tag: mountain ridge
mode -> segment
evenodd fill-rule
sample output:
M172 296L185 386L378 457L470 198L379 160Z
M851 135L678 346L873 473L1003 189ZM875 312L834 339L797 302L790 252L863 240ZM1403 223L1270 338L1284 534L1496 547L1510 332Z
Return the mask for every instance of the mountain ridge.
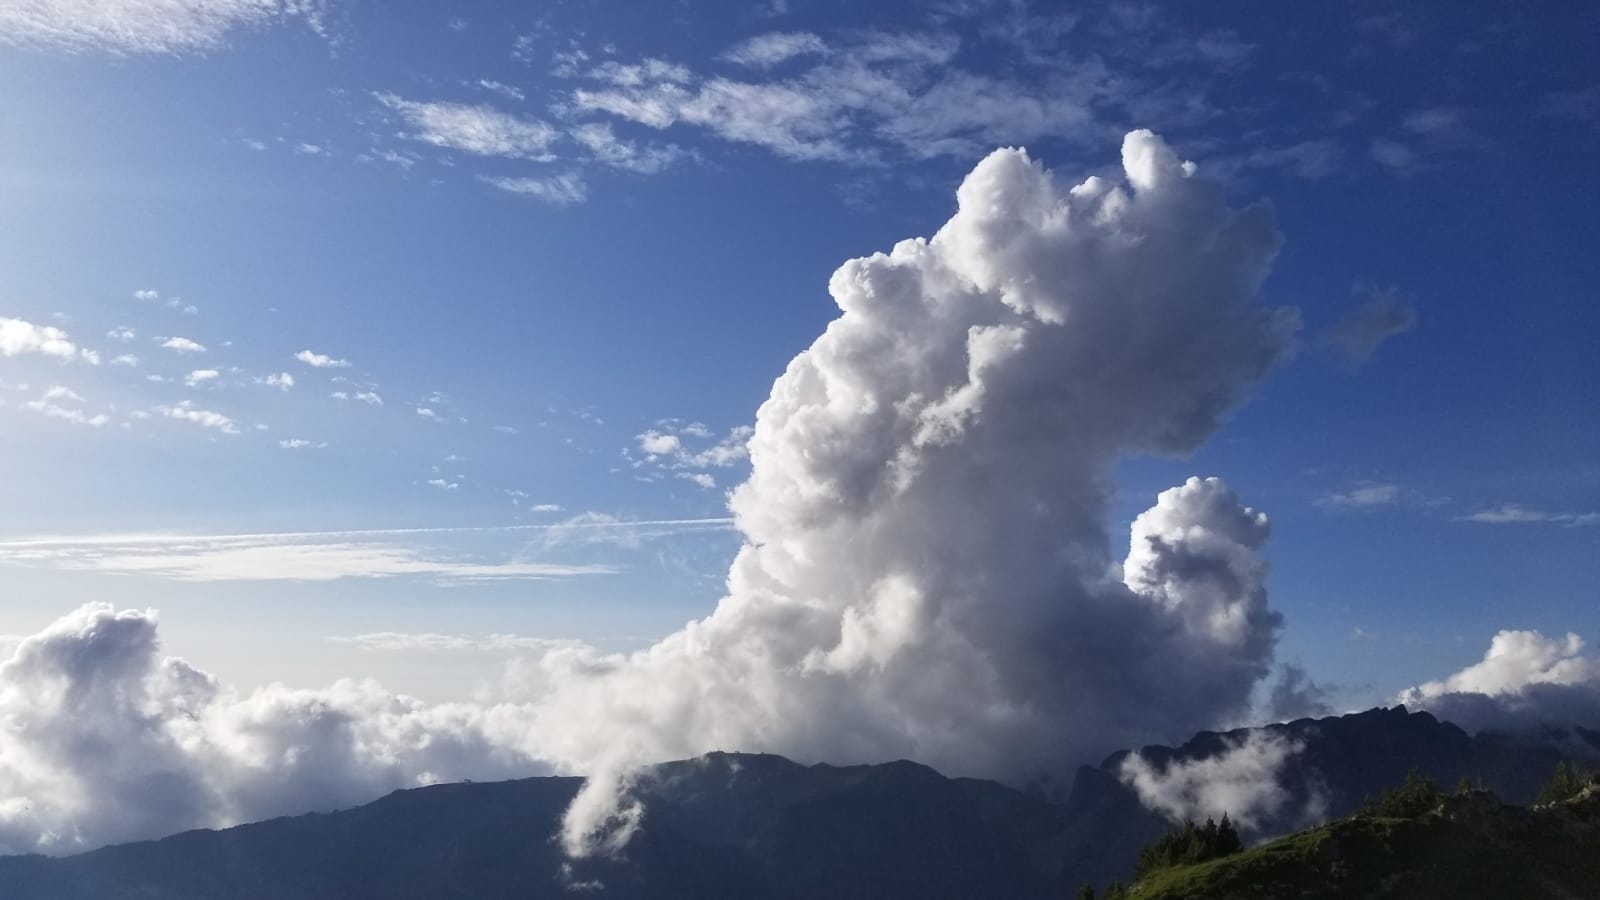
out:
M1058 898L1079 885L1128 878L1139 850L1170 826L1118 774L1133 752L1158 769L1215 758L1253 737L1268 736L1297 746L1276 772L1280 789L1299 799L1319 790L1327 817L1345 816L1365 797L1399 781L1413 767L1448 785L1467 775L1514 802L1527 802L1567 748L1587 748L1600 759L1600 733L1579 729L1540 736L1471 735L1428 714L1398 707L1226 732L1202 732L1176 747L1153 746L1111 754L1098 766L1079 767L1063 800L981 779L947 777L910 759L871 765L803 764L772 754L718 752L645 768L633 788L647 809L639 832L617 858L566 859L555 837L564 810L584 781L575 775L447 784L400 790L360 806L108 847L71 857L0 857L0 882L14 900L78 900L82 898L296 897L300 898L558 896L604 887L607 897L970 897ZM1290 832L1305 823L1265 821L1262 834Z

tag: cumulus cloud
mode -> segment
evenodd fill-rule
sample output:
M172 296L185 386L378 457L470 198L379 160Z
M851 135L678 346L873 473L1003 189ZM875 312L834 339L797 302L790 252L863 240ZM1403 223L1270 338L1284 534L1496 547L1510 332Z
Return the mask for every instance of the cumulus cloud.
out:
M1392 337L1414 329L1418 322L1418 315L1413 304L1402 296L1398 290L1391 288L1365 290L1366 298L1360 306L1331 328L1322 338L1323 343L1337 354L1348 369L1356 370L1368 363L1381 345Z
M1107 557L1105 478L1117 457L1128 452L1182 453L1201 442L1291 344L1285 319L1261 308L1254 297L1279 241L1264 207L1235 211L1153 134L1135 131L1123 144L1125 178L1062 182L1019 150L998 151L979 164L958 190L959 211L938 233L841 266L829 287L843 314L778 378L749 439L751 477L732 493L731 505L746 541L728 575L729 592L713 614L623 663L559 678L550 700L585 759L635 761L728 746L839 760L912 757L956 773L1022 780L1156 734L1183 734L1239 711L1269 668L1277 622L1263 595L1265 520L1213 478L1166 491L1134 527L1128 559L1120 566ZM570 835L594 834L601 805L575 806Z
M307 439L291 438L278 441L280 448L293 450L304 449L320 449L328 447L326 441L319 441L315 442Z
M196 387L213 381L220 376L220 371L213 369L202 369L192 371L185 376L184 383L191 388Z
M1247 712L1254 687L1270 673L1279 618L1265 598L1267 520L1216 479L1192 479L1163 493L1132 525L1127 556L1119 561L1106 525L1111 472L1126 453L1183 454L1200 445L1293 345L1291 318L1263 308L1256 296L1280 242L1267 207L1236 208L1152 133L1135 131L1123 141L1123 176L1066 181L1016 149L993 152L960 185L957 212L938 232L841 265L828 286L841 314L776 380L746 441L751 473L728 501L742 540L715 611L633 655L606 655L579 645L543 653L514 748L557 769L592 775L564 822L564 845L576 856L617 847L648 813L627 795L632 766L728 746L840 763L914 757L950 773L1020 781L1062 774L1114 747L1176 737ZM550 528L564 540L640 533L647 524L587 519ZM207 766L183 761L170 768L189 777ZM319 771L342 775L343 756ZM397 769L425 764L402 753ZM108 555L76 556L96 566Z
M239 433L239 429L232 419L221 413L195 407L191 401L183 401L175 406L158 406L155 411L168 418L189 422L205 428L220 431L226 434L234 435Z
M667 473L707 489L716 488L716 478L705 470L732 466L748 458L748 442L754 431L750 426L736 426L719 440L712 441L712 432L702 423L665 420L635 436L636 453L631 450L624 453L634 468L653 473Z
M443 148L458 150L477 155L543 160L551 159L548 147L561 135L559 131L547 123L505 113L488 106L441 102L416 102L385 93L376 95L380 103L397 114L414 130L402 136Z
M73 424L99 428L111 423L109 416L103 413L88 414L82 407L85 399L70 389L60 386L50 387L39 399L29 401L23 404L25 409L56 419Z
M323 4L318 0L34 0L0 4L0 42L24 46L42 46L74 51L97 49L121 54L197 52L218 47L231 32L299 20L320 31Z
M295 384L295 380L292 374L285 372L276 373L254 379L256 383L278 388L284 391L291 390Z
M156 338L161 342L160 346L182 354L193 353L205 353L208 349L203 345L190 339L179 336Z
M335 391L330 394L331 398L343 401L354 400L368 405L381 407L385 404L382 398L377 392L367 391L348 392L344 391Z
M342 359L319 353L314 352L308 349L300 351L294 354L294 359L314 368L347 368L352 365L348 360Z
M1279 774L1285 764L1303 749L1303 745L1271 732L1253 731L1244 738L1226 741L1224 749L1216 755L1199 759L1175 761L1163 766L1154 765L1136 752L1125 757L1117 773L1123 782L1135 790L1143 805L1177 823L1229 816L1242 830L1259 833L1264 827L1283 820L1314 821L1320 818L1326 802L1314 792L1303 810L1293 813L1294 796L1280 784Z
M1580 636L1572 632L1560 637L1548 637L1536 630L1502 630L1494 636L1483 659L1446 678L1413 687L1401 692L1395 700L1411 707L1423 708L1474 731L1490 728L1519 729L1546 724L1574 723L1600 728L1600 657L1589 651Z
M73 343L66 332L56 327L37 325L21 319L0 317L0 356L12 357L27 354L35 354L67 361L80 358L93 364L98 363L98 356L91 351L81 349Z
M512 735L526 727L511 708L424 705L366 682L342 681L323 691L294 690L276 685L247 694L232 693L205 672L160 652L154 613L89 604L17 643L0 667L0 853L64 853L196 827L214 827L314 809L332 809L363 802L389 790L437 781L534 774L542 768L516 749Z

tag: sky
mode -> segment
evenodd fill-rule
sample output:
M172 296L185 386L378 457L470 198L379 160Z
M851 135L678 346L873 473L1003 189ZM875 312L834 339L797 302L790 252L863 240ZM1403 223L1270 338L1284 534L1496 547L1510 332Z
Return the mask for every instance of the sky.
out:
M933 581L1038 614L1034 594L1109 597L1082 565L1056 583L1015 574L1065 557L1127 560L1127 591L1157 600L1240 668L1177 719L1119 720L1105 732L1135 736L1263 709L1284 665L1333 711L1502 683L1468 675L1492 646L1547 661L1545 682L1599 679L1600 365L1591 345L1600 328L1600 68L1595 10L1573 3L1516 13L1498 4L1061 4L375 3L362 0L0 0L0 453L10 472L0 485L0 653L92 603L159 612L160 646L240 693L368 678L427 703L486 702L571 648L656 659L696 639L690 620L850 589L802 669L890 671L883 640L923 608L896 595L898 566L966 560L974 577L911 575L903 596L934 597ZM844 749L754 723L725 735L815 756L919 748L947 767L994 775L1033 762L918 736L870 734ZM1053 245L1049 223L1000 229L980 213L1059 201L1091 175L1147 199L1119 212L1093 188L1070 196L1107 207L1088 238ZM1004 304L1003 313L897 320L894 271L919 278L931 308L967 310L939 271ZM1228 577L1201 592L1164 553L1210 527L1229 537L1215 558ZM857 486L870 470L899 478L880 518L851 506L885 496ZM641 737L617 768L694 742ZM866 423L883 400L901 412L949 389L910 421ZM679 662L616 677L667 683L696 664ZM1084 626L1066 652L1092 658L1107 634ZM1241 592L1225 612L1194 598L1218 585ZM572 767L589 751L541 748L531 756ZM1087 676L1045 662L1012 680ZM557 687L543 723L588 691ZM1042 747L1067 724L1019 727ZM1103 294L1130 318L1074 306ZM1198 306L1162 305L1189 290Z

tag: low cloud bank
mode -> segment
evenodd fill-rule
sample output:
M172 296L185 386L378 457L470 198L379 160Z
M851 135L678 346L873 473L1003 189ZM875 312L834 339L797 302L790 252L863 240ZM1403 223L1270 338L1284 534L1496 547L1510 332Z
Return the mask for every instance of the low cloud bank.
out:
M1204 759L1174 761L1165 766L1154 765L1137 753L1127 755L1119 768L1118 777L1138 794L1142 804L1177 824L1227 816L1242 830L1259 836L1264 828L1287 821L1306 823L1322 820L1326 809L1325 799L1314 790L1306 801L1298 801L1281 782L1280 774L1286 764L1304 749L1304 745L1277 734L1256 730L1237 740L1228 742L1222 752Z
M1546 725L1572 723L1600 729L1600 659L1575 632L1553 638L1532 630L1502 630L1495 635L1483 659L1442 680L1428 682L1401 692L1395 700L1410 707L1424 709L1472 731L1494 730L1521 731Z

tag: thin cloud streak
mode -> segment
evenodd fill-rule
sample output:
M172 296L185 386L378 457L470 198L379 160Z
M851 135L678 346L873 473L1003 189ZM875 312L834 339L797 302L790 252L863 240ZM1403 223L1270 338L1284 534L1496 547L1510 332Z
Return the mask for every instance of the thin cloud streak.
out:
M527 552L507 551L486 560L484 553L413 544L403 538L543 532L563 535L564 541L544 543L544 553L569 540L574 530L627 537L629 547L643 538L731 528L730 519L634 521L582 521L542 525L480 526L234 535L95 535L72 538L42 538L0 542L0 564L73 571L97 571L191 582L254 581L319 581L411 577L454 583L557 579L618 574L627 567L608 563L577 563L528 559Z
M255 542L279 540L288 541L331 538L389 537L509 532L534 532L580 528L591 529L668 528L687 531L708 530L733 530L733 517L712 518L633 520L592 520L539 524L475 526L442 526L428 527L202 535L159 533L138 533L73 536L69 535L34 536L0 541L0 551L24 548L79 545L84 546L210 542Z

